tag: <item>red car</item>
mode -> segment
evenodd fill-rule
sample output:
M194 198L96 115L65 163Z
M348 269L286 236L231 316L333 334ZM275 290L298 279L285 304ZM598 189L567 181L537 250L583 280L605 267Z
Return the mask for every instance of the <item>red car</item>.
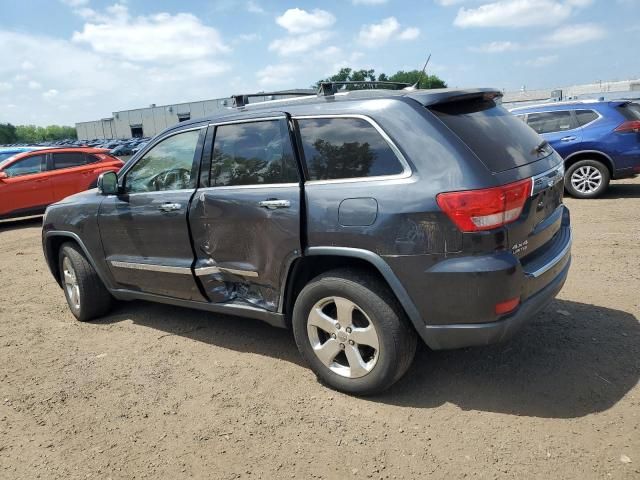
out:
M118 172L124 163L119 159L109 154L109 150L94 148L79 147L74 148L45 148L17 154L0 161L0 219L39 214L43 212L47 206L73 194L95 187L99 174L109 171Z

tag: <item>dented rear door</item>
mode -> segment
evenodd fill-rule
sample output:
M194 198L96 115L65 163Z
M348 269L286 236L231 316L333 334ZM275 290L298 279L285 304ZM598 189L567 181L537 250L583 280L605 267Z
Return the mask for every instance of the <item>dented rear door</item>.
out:
M277 311L281 298L281 284L291 262L300 255L300 186L298 166L295 158L287 118L283 113L275 116L250 120L244 120L215 125L206 185L196 192L190 210L190 221L196 258L194 272L209 300L215 303L240 303L273 311Z

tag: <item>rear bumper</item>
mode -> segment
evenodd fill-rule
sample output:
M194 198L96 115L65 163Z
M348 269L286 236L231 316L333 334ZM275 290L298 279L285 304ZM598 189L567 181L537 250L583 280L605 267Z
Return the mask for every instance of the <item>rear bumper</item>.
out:
M564 285L570 267L572 238L569 213L566 207L562 207L561 215L558 219L559 229L547 242L544 249L539 249L521 259L508 251L500 251L493 254L462 256L442 260L425 269L420 267L421 262L417 258L393 259L392 264L395 273L401 277L414 279L406 285L407 291L421 318L413 322L418 332L429 347L438 350L484 345L505 340L551 301ZM520 302L516 310L506 314L496 314L496 305L517 298Z
M511 337L529 320L551 302L562 288L567 278L571 262L569 256L563 269L548 285L521 304L517 311L508 317L495 322L475 324L459 324L426 326L424 331L420 332L430 348L437 350L452 349L475 346L481 346L505 341Z

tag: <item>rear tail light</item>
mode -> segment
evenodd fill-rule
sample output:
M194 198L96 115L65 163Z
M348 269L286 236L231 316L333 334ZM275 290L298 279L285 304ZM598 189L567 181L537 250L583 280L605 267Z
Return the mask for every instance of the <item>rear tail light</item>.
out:
M627 133L631 132L636 133L640 133L640 120L632 120L630 121L626 121L617 127L614 131L620 133Z
M462 232L473 232L494 229L513 222L519 218L532 188L532 179L531 178L501 186L485 189L442 193L437 196L437 202L439 206L457 226Z

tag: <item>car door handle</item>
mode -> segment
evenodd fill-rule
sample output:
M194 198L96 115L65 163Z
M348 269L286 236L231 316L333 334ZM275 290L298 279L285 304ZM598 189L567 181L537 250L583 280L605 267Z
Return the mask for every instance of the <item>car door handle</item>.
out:
M269 209L290 208L291 204L289 200L281 200L272 199L268 200L262 201L259 202L259 206Z
M560 139L563 142L567 142L576 140L576 136L568 136Z
M162 203L164 204L160 205L159 210L166 212L176 211L180 209L181 208L181 204L177 203Z

